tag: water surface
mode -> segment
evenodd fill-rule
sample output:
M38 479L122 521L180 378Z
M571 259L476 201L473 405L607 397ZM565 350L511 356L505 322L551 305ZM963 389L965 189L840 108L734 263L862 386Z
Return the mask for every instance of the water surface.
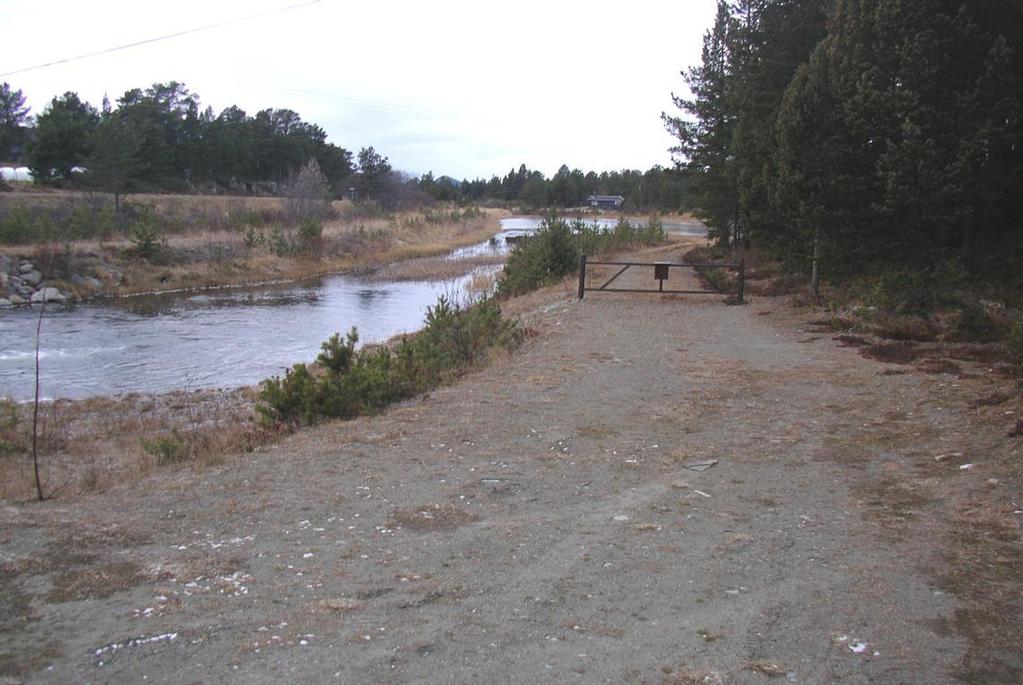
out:
M88 303L69 310L50 308L44 316L40 346L41 396L48 398L78 398L139 392L158 392L252 385L272 375L278 375L295 362L314 360L321 342L335 332L343 333L356 326L362 343L378 342L422 328L427 308L435 304L439 296L463 297L470 276L448 281L378 282L347 276L335 276L304 283L138 297ZM0 396L29 400L34 392L34 346L38 309L0 310ZM451 252L450 260L483 255L506 256L509 239L537 230L539 217L512 217L501 221L501 231L490 240ZM616 220L604 220L604 225L612 228Z

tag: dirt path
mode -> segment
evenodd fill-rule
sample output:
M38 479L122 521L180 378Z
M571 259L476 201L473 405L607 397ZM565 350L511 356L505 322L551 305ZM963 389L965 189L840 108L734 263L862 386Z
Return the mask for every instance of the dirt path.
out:
M453 386L379 416L305 431L279 445L216 469L168 471L140 484L78 503L9 506L0 511L0 672L32 682L445 682L767 682L771 675L801 683L1018 682L1022 676L1019 439L1006 438L1006 421L1018 398L976 406L973 400L1012 386L978 366L957 376L928 374L865 359L827 334L807 332L783 302L763 297L746 307L724 306L719 298L599 294L576 302L570 284L513 303L535 333L518 352ZM700 472L685 465L710 459L718 463Z

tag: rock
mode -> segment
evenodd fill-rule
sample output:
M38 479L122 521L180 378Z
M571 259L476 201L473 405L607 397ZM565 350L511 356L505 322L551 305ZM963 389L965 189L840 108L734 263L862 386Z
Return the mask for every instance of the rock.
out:
M8 307L13 306L13 304L9 299L5 298L0 298L0 307Z
M31 296L31 303L54 302L61 303L66 302L67 298L59 289L51 287L48 287L40 289Z
M23 273L22 278L23 281L33 286L38 286L42 280L42 274L37 270L32 270L26 273Z
M83 276L79 274L73 274L70 278L71 282L76 285L83 286L93 289L101 289L102 283L98 278Z
M34 270L34 266L29 262L26 261L21 263L19 267L19 271L22 275L30 272Z
M14 265L13 260L5 255L0 255L0 273L6 274L10 273Z
M11 286L15 288L22 286L23 280L18 276L12 276L14 275L8 277L8 282Z
M16 306L26 304L27 301L24 298L17 294L12 294L7 298L12 305Z

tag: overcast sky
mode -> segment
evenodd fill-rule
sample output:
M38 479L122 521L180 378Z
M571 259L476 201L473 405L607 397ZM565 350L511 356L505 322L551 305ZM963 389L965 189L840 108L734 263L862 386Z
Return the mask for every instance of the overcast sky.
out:
M459 178L500 175L522 163L551 175L562 163L585 170L646 169L655 164L669 165L672 140L660 124L660 112L672 109L670 94L685 89L679 71L699 61L702 36L713 20L715 0L604 2L509 0L503 2L440 0L412 2L325 0L303 5L303 0L177 0L173 2L100 0L0 0L0 74L287 7L292 9L102 55L0 77L26 95L35 115L55 96L71 90L98 107L105 93L114 101L128 89L174 80L184 83L216 112L236 103L251 115L266 107L289 108L328 131L329 141L353 151L372 145L398 168L418 174L430 171Z

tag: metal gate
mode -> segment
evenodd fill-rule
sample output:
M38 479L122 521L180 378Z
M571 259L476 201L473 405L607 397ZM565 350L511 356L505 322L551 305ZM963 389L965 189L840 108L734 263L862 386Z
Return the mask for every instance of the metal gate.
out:
M741 305L744 301L744 285L745 275L744 260L740 260L738 264L718 263L693 263L598 261L590 261L582 254L579 264L579 299L583 299L586 292L616 292L682 294L728 294L723 291L715 288L704 290L665 289L665 281L670 280L670 269L692 269L698 273L703 269L717 268L730 269L737 269L738 273L735 295ZM631 267L653 267L653 280L658 281L657 288L621 288L609 287ZM621 267L599 287L587 287L586 282L587 266L604 266Z

